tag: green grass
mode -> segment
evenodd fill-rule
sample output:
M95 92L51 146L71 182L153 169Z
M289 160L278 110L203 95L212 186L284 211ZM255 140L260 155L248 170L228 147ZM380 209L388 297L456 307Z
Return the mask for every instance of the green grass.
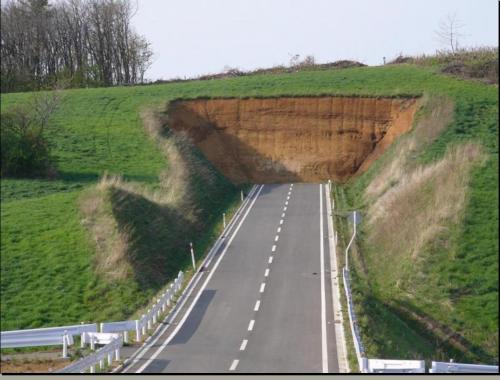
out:
M463 225L457 227L454 236L458 259L432 266L430 276L444 282L455 281L457 291L474 288L473 293L459 296L454 315L443 315L437 306L427 311L433 318L461 331L467 331L467 340L488 352L485 358L499 356L485 337L498 335L498 233L498 157L497 87L441 75L436 67L419 67L411 65L386 65L388 66L299 72L289 74L248 76L236 78L145 86L66 90L49 136L59 175L56 181L16 179L1 179L2 198L1 315L2 329L10 329L119 318L132 314L161 286L160 281L145 287L138 276L133 281L109 283L96 276L92 267L94 252L88 235L81 224L77 201L83 191L95 183L104 172L120 174L127 180L153 187L158 187L158 175L168 164L154 142L144 134L138 112L144 107L163 105L177 98L345 95L352 96L397 96L444 95L452 99L456 106L455 122L417 159L423 162L434 161L443 155L448 145L453 142L477 139L483 144L489 157L486 165L475 170ZM390 292L383 290L376 294L368 294L363 279L356 288L365 335L372 356L396 357L405 352L411 357L422 355L429 357L439 349L445 350L404 315L399 313L387 298ZM163 211L141 199L130 198L118 209L117 220L133 220L137 227L139 251L146 252L150 248L148 236L160 236L151 257L144 257L146 267L163 257L156 256L168 239L163 230L146 230L146 221L138 217L150 212L162 220ZM225 198L206 206L207 226L195 242L201 255L214 237L220 213L235 201L232 189ZM343 188L346 195L345 207L362 207L361 193L380 166L378 162L365 174ZM1 95L2 107L8 108L31 97L30 92ZM161 276L167 281L175 267L190 266L185 256L177 256ZM451 297L439 287L422 286L423 295ZM201 182L197 182L198 204L208 202ZM231 188L220 182L219 194ZM436 257L446 256L448 251L440 249ZM378 278L368 278L371 283L377 284Z

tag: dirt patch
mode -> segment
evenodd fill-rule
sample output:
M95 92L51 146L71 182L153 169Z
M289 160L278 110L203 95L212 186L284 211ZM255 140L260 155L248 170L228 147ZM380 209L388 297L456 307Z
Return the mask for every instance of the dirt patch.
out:
M331 179L338 182L343 182L367 169L375 159L379 157L396 138L410 129L418 103L416 98L400 99L345 97L295 97L287 98L231 99L204 99L170 102L168 112L168 126L177 131L185 131L207 158L225 175L235 183L319 182Z
M70 364L70 361L66 359L56 359L52 360L2 360L0 363L0 371L2 374L27 373L49 373L54 372L65 367Z

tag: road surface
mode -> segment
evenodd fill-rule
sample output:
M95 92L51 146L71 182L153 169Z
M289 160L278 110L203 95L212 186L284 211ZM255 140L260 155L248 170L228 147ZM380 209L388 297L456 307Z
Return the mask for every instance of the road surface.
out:
M126 373L281 373L286 372L303 373L339 372L336 344L334 312L332 302L331 274L325 195L325 187L318 184L257 185L246 206L230 227L222 245L200 274L204 276L193 288L170 325L163 327L124 369Z

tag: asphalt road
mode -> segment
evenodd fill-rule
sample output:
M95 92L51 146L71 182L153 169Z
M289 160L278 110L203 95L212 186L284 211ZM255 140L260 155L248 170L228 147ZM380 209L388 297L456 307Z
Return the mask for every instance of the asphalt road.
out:
M175 322L145 350L141 357L126 368L125 372L218 373L266 373L303 372L307 373L338 372L338 368L330 276L330 259L326 215L325 188L315 184L285 184L260 186L245 213L229 231L226 244L214 258L200 283Z

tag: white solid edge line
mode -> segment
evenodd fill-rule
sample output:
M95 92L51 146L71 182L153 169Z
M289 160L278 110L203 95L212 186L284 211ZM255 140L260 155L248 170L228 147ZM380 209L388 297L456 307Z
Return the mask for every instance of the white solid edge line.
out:
M244 339L242 342L241 346L240 347L240 351L244 351L246 348L246 346L248 342L248 340Z
M248 215L259 195L264 186L262 184L257 192L255 197L242 218L232 235L224 249L220 255L217 261L207 277L205 281L198 292L198 293L183 317L174 330L166 340L159 346L157 350L135 373L141 373L160 353L168 344L173 338L183 325L208 283L217 268L232 242L237 233Z
M325 283L324 248L323 229L323 197L322 184L320 184L320 248L321 284L321 321L322 343L322 373L328 373L328 354L327 347L326 324L326 306Z
M239 361L240 360L237 359L233 360L233 361L229 369L230 371L234 371L237 368Z
M331 277L333 315L335 316L337 312L340 316L340 323L335 323L335 331L339 372L344 373L350 372L349 364L347 358L347 351L344 330L344 326L342 309L340 301L339 276L336 252L336 245L334 235L335 235L332 216L334 205L331 198L331 185L329 185L326 194L327 222L328 226L330 262L330 267L333 271Z
M162 327L160 323L153 333L148 339L149 339L156 335L156 338L148 342L147 339L143 344L128 360L132 361L127 364L127 368L124 369L123 373L127 373L127 371L133 367L158 340L170 326L169 323ZM177 305L171 317L173 320L181 310L202 277L203 276L194 276L187 285L184 291L188 291L180 304ZM254 185L242 205L238 209L225 230L228 231L237 223L238 215L249 204L259 185ZM209 253L200 266L208 267L223 241L223 239L218 239ZM170 317L170 315L166 315L165 320ZM183 297L184 293L180 295ZM191 286L191 281L193 282Z
M254 311L258 311L259 310L261 301L259 300L257 300L254 308Z
M255 320L252 320L249 322L248 331L252 331L255 323Z
M262 283L260 287L260 293L263 293L265 289L266 284L264 283Z

